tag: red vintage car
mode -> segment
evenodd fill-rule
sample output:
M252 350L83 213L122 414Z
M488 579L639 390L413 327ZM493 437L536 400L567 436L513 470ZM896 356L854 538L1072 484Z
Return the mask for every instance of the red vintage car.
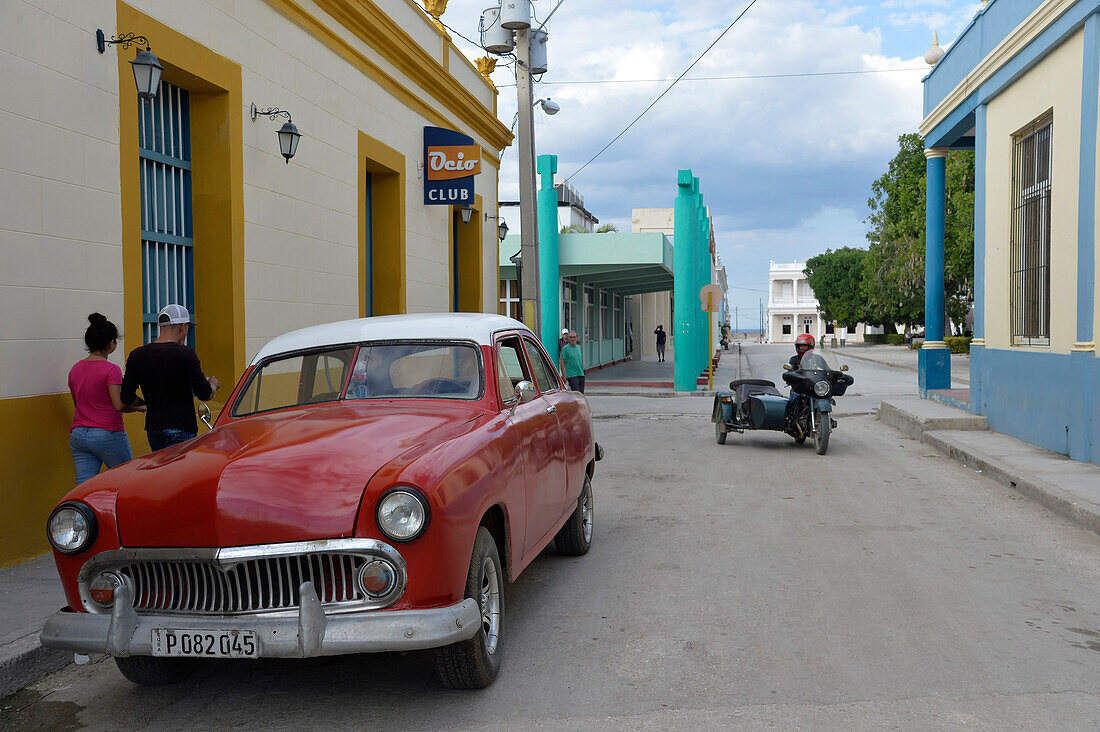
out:
M238 383L210 432L98 475L69 493L48 518L48 533L69 606L50 618L40 637L44 646L84 653L109 653L128 680L147 685L172 682L188 675L202 658L301 657L434 648L439 677L451 688L481 688L491 683L500 669L505 611L504 579L513 580L552 540L562 554L584 555L592 541L593 499L591 480L601 450L594 440L590 410L584 395L568 391L535 335L517 321L494 315L439 314L379 317L321 325L277 337L261 349Z

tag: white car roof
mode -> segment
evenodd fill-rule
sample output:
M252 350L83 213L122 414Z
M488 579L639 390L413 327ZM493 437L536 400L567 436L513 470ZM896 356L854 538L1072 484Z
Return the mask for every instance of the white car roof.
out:
M521 330L531 332L524 324L508 317L492 314L450 313L430 313L373 317L322 324L290 332L276 337L263 346L252 360L252 365L273 355L331 345L382 340L422 340L445 339L473 341L481 345L491 345L494 333L504 330Z

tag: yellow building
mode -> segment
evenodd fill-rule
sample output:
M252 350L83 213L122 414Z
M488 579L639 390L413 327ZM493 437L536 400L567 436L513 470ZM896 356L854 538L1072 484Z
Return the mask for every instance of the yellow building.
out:
M495 217L499 155L512 136L496 118L496 90L456 48L445 29L409 0L131 0L6 0L0 7L0 43L5 50L0 99L0 316L0 567L47 551L43 525L52 506L75 482L67 435L73 409L66 385L69 367L85 355L82 341L88 313L100 311L121 328L124 338L112 359L122 366L127 352L155 336L155 312L166 302L183 302L196 317L195 346L206 372L231 385L261 344L280 333L317 323L366 315L457 310L495 312L498 251ZM468 224L457 205L424 205L424 127L442 127L472 137L482 157ZM96 29L110 39L132 33L145 38L165 71L155 99L139 100L131 64L140 46L109 45L97 52ZM289 117L252 115L252 107L285 110L303 135L293 160L283 161L276 132ZM147 451L141 415L129 415L125 423L136 454Z

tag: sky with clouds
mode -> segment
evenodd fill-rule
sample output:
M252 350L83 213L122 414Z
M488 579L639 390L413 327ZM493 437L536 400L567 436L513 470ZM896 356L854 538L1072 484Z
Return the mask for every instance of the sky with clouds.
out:
M741 326L755 326L758 300L766 297L768 261L792 261L843 246L865 246L867 203L872 181L882 174L896 150L897 136L916 130L921 118L921 79L928 70L923 58L935 30L945 48L965 27L981 3L955 0L760 0L669 94L622 138L572 179L592 214L629 232L632 208L672 207L678 169L693 169L715 220L716 241L731 283L730 304L748 313ZM536 87L536 97L552 97L562 108L554 118L536 113L536 152L558 154L560 174L571 176L640 113L668 84L648 80L676 78L748 4L747 0L566 0L549 23L549 70ZM451 0L442 20L475 40L480 14L493 0ZM512 70L499 67L492 77L500 89L499 118L510 125L517 107ZM518 200L518 172L514 147L502 157L500 199ZM857 75L690 81L691 77L780 75L837 71L875 71ZM535 0L536 16L545 17L559 0ZM485 54L456 37L456 43L472 58ZM576 83L596 80L617 80L607 84Z

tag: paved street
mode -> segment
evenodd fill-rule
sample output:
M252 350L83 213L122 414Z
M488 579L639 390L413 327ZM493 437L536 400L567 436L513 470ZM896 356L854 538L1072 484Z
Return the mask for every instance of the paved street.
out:
M839 399L840 424L824 457L778 433L731 434L725 446L714 444L709 398L593 396L599 439L608 451L595 476L597 519L593 550L583 558L564 558L549 550L510 588L505 667L495 685L480 693L441 690L426 654L342 657L316 660L223 663L178 687L146 690L127 683L107 658L68 668L4 701L0 727L75 729L313 728L428 729L958 729L1096 730L1100 712L1100 538L889 428L868 414L881 396L915 392L913 372L852 360L853 396ZM777 379L788 350L773 346L745 346L752 376Z

